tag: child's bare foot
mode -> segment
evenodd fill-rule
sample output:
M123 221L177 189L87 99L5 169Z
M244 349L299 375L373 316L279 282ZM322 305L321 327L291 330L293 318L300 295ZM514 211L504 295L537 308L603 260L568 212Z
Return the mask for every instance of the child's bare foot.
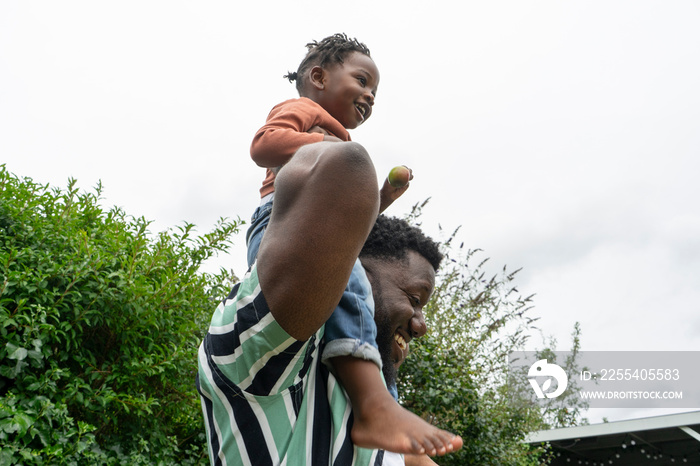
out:
M380 449L403 454L430 455L444 455L462 447L462 438L437 428L399 405L384 386L378 366L372 362L348 356L339 356L331 359L339 379L351 399L354 421L351 433L351 439L355 445L366 448Z
M353 404L354 423L351 433L352 440L355 445L366 448L379 449L406 454L426 454L432 456L441 456L461 448L463 442L460 437L438 428L428 423L418 416L400 406L385 389L383 394L374 394L361 402L359 407Z

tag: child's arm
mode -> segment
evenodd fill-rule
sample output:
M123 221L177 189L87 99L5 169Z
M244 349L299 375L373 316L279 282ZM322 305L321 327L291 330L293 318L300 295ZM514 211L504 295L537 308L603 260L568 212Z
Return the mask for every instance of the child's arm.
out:
M258 130L251 145L251 157L255 163L262 167L269 168L278 167L287 163L300 147L309 144L323 141L325 139L323 134L315 132L306 132L314 126L315 115L311 114L307 106L299 105L294 102L286 102L273 108L268 117L266 124Z
M404 185L400 187L395 187L389 182L389 178L385 179L384 183L380 190L380 206L379 213L383 212L408 189L410 182L413 178L412 170L406 166L408 168L409 174L408 182Z

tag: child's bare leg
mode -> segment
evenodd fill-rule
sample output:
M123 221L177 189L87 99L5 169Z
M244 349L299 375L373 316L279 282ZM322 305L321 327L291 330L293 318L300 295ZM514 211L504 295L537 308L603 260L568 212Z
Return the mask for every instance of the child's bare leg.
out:
M462 447L462 438L435 427L399 405L390 394L382 381L379 368L373 362L350 356L341 356L330 359L338 378L348 394L352 404L354 420L351 437L354 444L361 447L379 449L406 454L443 455Z

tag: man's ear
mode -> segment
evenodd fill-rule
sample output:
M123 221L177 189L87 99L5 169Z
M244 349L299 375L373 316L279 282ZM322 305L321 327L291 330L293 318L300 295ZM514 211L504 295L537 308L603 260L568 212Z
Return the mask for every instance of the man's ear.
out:
M326 74L325 70L320 66L314 66L309 72L309 80L311 84L314 88L318 90L322 90L325 88Z

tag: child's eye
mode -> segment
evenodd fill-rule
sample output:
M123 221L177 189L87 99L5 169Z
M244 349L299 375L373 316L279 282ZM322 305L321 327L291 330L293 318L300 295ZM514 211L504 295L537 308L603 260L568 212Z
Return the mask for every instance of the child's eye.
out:
M367 81L365 77L360 76L360 77L357 78L359 82L360 82L363 87L366 86Z

